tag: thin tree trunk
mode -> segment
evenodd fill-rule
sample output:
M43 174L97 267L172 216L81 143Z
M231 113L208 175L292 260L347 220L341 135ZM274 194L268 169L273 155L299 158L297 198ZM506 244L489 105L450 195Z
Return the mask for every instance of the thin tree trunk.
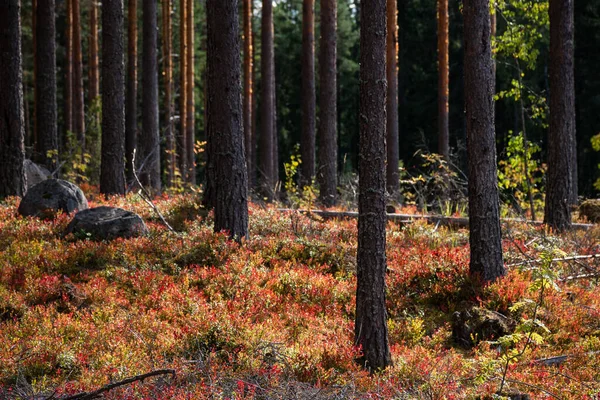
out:
M574 75L574 19L573 0L551 0L549 4L550 24L550 125L548 137L548 161L547 186L544 221L551 227L560 232L571 227L571 216L570 205L574 203L576 195L576 143Z
M386 73L388 86L387 87L387 154L386 181L387 191L391 194L397 193L399 188L399 131L398 108L398 36L397 13L397 0L387 0L387 52L386 56L387 60Z
M259 112L258 103L255 96L252 106L251 134L252 164L252 169L248 169L248 176L249 186L254 188L257 183L257 172L258 168L257 154L258 145L257 124L258 117ZM261 65L257 63L253 63L252 74L252 94L257 94L258 82L257 76ZM253 45L253 49L257 49L257 43L260 38L254 31L253 34L252 39Z
M251 176L253 169L252 126L252 118L254 98L253 97L253 56L252 13L252 0L243 0L244 32L244 87L243 110L243 122L245 142L245 153L248 176ZM251 179L248 179L249 187L252 187Z
M356 308L355 327L355 345L361 348L363 355L359 361L369 371L380 370L391 364L387 324L385 285L386 267L386 216L385 203L386 116L386 0L372 0L361 3L360 60L360 88L359 201Z
M30 117L29 102L24 101L24 108L25 142L25 148L30 147L34 145L34 135L31 130ZM28 95L27 92L27 84L25 83L25 79L23 79L23 98L26 99Z
M32 158L39 162L45 162L45 157L42 157L42 153L40 147L40 142L37 135L38 130L36 125L37 121L36 108L37 110L36 99L37 65L37 41L36 43L37 35L37 0L32 0L32 31L33 53L33 58L34 62L33 69L33 80L32 84L34 93L33 110L33 126L34 130L33 143L33 153ZM26 96L26 91L24 90L25 115L26 133L27 133L28 114ZM25 83L25 78L22 79Z
M179 110L180 122L180 129L178 137L178 146L179 168L182 182L186 183L188 170L187 133L187 77L188 79L187 68L188 59L187 55L188 49L187 24L188 20L187 15L187 0L180 0L180 52L179 56L180 62L180 86L179 90L180 98Z
M470 274L486 281L493 281L505 274L503 262L499 213L499 201L497 183L496 151L494 127L494 85L489 8L489 0L464 0L465 86L469 180L469 211L470 233Z
M73 8L72 7L73 19L73 105L73 112L74 128L83 152L85 152L86 143L85 142L85 120L84 97L82 61L81 36L80 11L80 0L72 0Z
M166 125L165 129L166 147L165 157L167 170L167 186L172 188L175 178L176 156L175 139L173 134L172 113L173 112L172 105L172 53L171 49L172 39L171 12L171 0L162 0L163 54L165 97L165 121Z
M89 55L89 74L88 78L89 92L89 98L92 103L100 94L99 81L99 70L98 47L98 0L90 0L90 32Z
M102 130L101 157L100 192L106 194L125 194L126 185L125 180L125 82L124 59L124 7L123 0L103 0L102 15Z
M319 167L317 175L320 187L320 201L327 207L335 205L337 197L337 78L336 73L337 49L337 5L335 0L321 0L321 41L319 66L320 66L320 99L319 141L318 153Z
M315 76L315 49L314 26L314 0L303 0L303 12L302 27L303 31L302 42L302 89L301 93L302 99L302 132L300 145L301 147L301 158L302 162L301 166L300 183L301 187L311 184L315 174L315 155L316 125L316 99Z
M20 16L21 7L20 0L5 0L0 2L0 53L3 57L0 57L0 199L9 196L21 196L25 194L26 188L26 179L24 171L24 160L25 156L24 141L24 119L22 81L21 25Z
M449 160L449 65L449 27L448 0L438 0L438 8L437 12L438 22L438 127L439 131L438 150L439 154L443 156L445 160Z
M277 193L279 182L279 150L278 131L277 106L276 83L276 78L275 69L273 65L273 70L274 72L272 76L273 80L272 84L273 90L273 153L272 158L273 168L272 175L275 188L274 196L276 200L278 193Z
M161 192L160 157L159 120L158 109L158 69L157 46L157 0L143 0L143 38L142 79L143 83L142 102L142 121L141 152L142 156L140 161L143 165L140 178L142 184L151 188L156 193Z
M137 0L128 0L128 46L126 108L126 129L125 138L126 178L128 183L134 182L134 177L133 154L137 146L137 49L137 41L138 37L137 22Z
M242 118L241 89L240 85L241 75L240 46L237 0L207 0L207 48L207 65L208 71L207 86L207 128L210 152L214 168L212 176L219 183L212 185L215 189L215 218L214 232L227 231L232 238L240 239L247 236L248 217L247 198L247 179Z
M188 167L187 180L190 185L196 185L195 152L195 113L194 84L195 63L194 60L194 0L187 0L188 11L187 14L188 21L186 25L187 31L187 75L186 89L187 93L186 98L186 119L187 117L186 128L187 131L186 136L187 144L186 148L187 152L187 165Z
M529 169L528 159L529 155L529 143L527 137L525 114L525 109L523 101L523 85L520 65L518 59L515 57L515 61L517 69L520 95L519 96L523 139L524 161L524 166L523 171L526 182L526 189L530 208L532 221L536 221L535 206L532 191L532 184Z
M58 161L57 111L56 94L56 57L55 4L54 0L38 0L35 9L37 25L36 32L35 68L37 72L35 76L35 116L38 121L34 125L37 131L36 136L38 143L40 155L43 164L52 172L56 169Z
M72 99L73 91L73 14L72 10L73 0L66 0L66 34L65 32L66 41L65 50L66 54L65 71L65 106L64 110L65 128L66 132L74 133L73 114L73 97ZM68 140L65 140L65 144L67 144Z
M275 111L274 98L274 42L272 6L272 0L263 0L261 36L262 43L261 68L261 127L260 144L261 156L260 169L259 173L261 178L262 188L269 201L273 199L275 181L273 176L274 166L273 153L274 155L274 115Z

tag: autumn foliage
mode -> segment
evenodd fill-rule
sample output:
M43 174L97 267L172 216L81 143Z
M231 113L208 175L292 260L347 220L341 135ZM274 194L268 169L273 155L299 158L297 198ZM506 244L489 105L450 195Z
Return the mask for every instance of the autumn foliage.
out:
M451 342L451 314L472 304L505 314L518 321L533 317L529 308L514 305L538 300L538 293L532 285L535 266L510 267L507 277L483 289L468 277L468 238L466 230L452 231L418 222L404 226L388 224L388 303L390 340L394 365L381 374L369 375L355 362L361 350L353 347L356 252L356 220L322 222L314 218L250 206L250 239L240 244L227 240L227 234L212 234L212 214L206 215L190 196L162 196L155 203L181 234L170 233L137 195L103 201L88 188L91 206L106 203L139 212L149 224L150 237L100 242L63 234L70 217L64 214L47 221L18 217L14 197L0 208L0 398L19 398L16 393L67 395L89 390L127 377L162 368L175 368L177 376L152 379L111 390L106 399L295 398L473 398L496 393L504 372L503 349L494 338L479 342L473 349L464 349ZM553 263L556 288L547 287L536 318L547 330L536 330L542 340L530 344L522 356L507 366L505 392L529 393L533 398L592 399L600 393L600 296L596 277L563 280L584 273L597 275L599 263L593 260ZM548 248L559 248L568 254L600 254L599 229L557 237L526 226L510 226L503 241L507 264L537 257ZM555 366L535 360L564 355L569 357ZM525 339L513 343L516 348L523 347Z

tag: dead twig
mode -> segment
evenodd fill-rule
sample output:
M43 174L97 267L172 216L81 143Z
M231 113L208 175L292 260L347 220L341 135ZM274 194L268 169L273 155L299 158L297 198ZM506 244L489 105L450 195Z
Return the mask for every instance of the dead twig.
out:
M138 191L138 195L149 205L158 216L164 225L172 232L176 234L179 234L166 220L162 214L156 206L152 201L152 196L147 191L141 183L135 169L136 150L134 149L132 160L133 169L132 170L134 178L141 189Z
M175 369L164 369L162 370L157 370L153 371L140 375L135 376L116 382L108 384L94 391L90 392L84 392L74 395L60 398L60 400L90 400L98 398L101 394L109 391L118 387L130 384L137 381L142 381L146 379L151 377L171 374L174 378L175 374Z

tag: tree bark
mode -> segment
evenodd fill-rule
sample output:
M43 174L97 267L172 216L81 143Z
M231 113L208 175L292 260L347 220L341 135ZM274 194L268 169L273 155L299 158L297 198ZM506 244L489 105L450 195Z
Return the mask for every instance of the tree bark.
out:
M193 8L194 0L187 0L188 11L187 16L188 20L186 25L187 31L187 67L186 106L187 110L186 115L187 120L186 124L187 156L187 167L188 165L187 180L190 185L196 185L195 150L195 117L194 80L195 67L194 58L194 12Z
M179 56L180 62L180 86L179 90L180 96L179 110L180 124L180 129L177 143L179 162L179 170L182 182L187 182L188 161L187 142L187 81L187 65L188 59L187 55L188 49L187 38L187 0L180 0L180 52Z
M73 113L74 129L77 134L78 141L81 146L82 152L85 152L86 143L85 142L85 119L84 96L82 60L81 37L80 10L80 0L72 0L73 26L73 107Z
M72 6L73 0L66 0L66 31L65 35L66 39L65 50L65 96L64 109L65 131L73 133L74 132L73 119L73 97L72 99L73 91L73 19ZM67 145L69 141L65 140L65 144Z
M164 72L163 72L165 92L165 138L166 136L165 156L167 172L167 186L172 188L175 178L176 156L175 140L173 130L172 116L173 110L172 103L172 89L173 85L172 80L172 36L171 13L171 0L162 0L163 56L163 64Z
M386 264L386 215L385 204L386 116L386 0L371 0L361 3L360 17L361 21L360 44L360 88L359 205L355 337L355 344L361 348L363 355L359 361L369 371L380 370L391 364L388 335L385 288Z
M126 164L125 169L127 182L130 183L134 181L133 167L133 154L137 146L137 55L137 41L138 37L137 22L137 0L128 0L128 47L126 105L125 152Z
M35 116L37 121L34 125L37 131L36 136L38 143L39 159L51 172L57 168L58 158L57 113L56 90L56 57L55 0L38 0L35 8L36 18L35 64L37 72L35 76Z
M273 158L274 148L274 137L275 133L274 126L275 101L274 72L274 40L273 25L272 0L263 0L262 6L261 37L262 42L261 69L261 130L260 141L261 159L259 172L264 193L270 201L273 199L275 182L273 173L274 169L274 162Z
M387 62L386 73L388 85L387 90L387 151L386 184L388 193L393 194L398 192L399 186L399 131L398 108L398 36L397 13L397 0L387 0Z
M445 160L449 160L449 66L449 27L448 0L438 0L438 7L437 11L438 25L438 127L439 131L438 148L438 152Z
M303 31L302 42L302 87L301 92L302 100L302 130L300 146L302 163L300 170L300 186L303 187L311 184L315 174L315 154L316 124L316 99L315 76L315 50L314 27L314 0L303 0L303 12L302 27Z
M33 153L32 158L39 162L45 161L41 157L40 144L37 135L37 129L36 125L37 121L36 110L36 93L37 71L37 45L36 41L37 35L36 29L37 25L37 0L32 0L32 24L31 28L32 32L33 56L34 63L33 64L33 80L32 85L34 93L33 110L33 126L34 130L33 139ZM25 119L25 144L27 147L28 121L28 105L26 99L26 90L24 87L23 91ZM25 85L26 78L22 78Z
M160 157L160 151L158 103L158 69L157 46L157 0L143 0L143 72L142 119L141 152L142 156L140 161L143 165L140 178L142 184L151 188L156 193L161 192Z
M496 151L494 125L494 82L491 46L489 0L464 0L465 87L469 181L469 210L470 232L470 273L486 282L495 280L505 274L503 263L497 180Z
M243 124L245 141L245 151L248 176L252 175L253 167L253 152L252 126L254 95L253 90L253 56L252 13L252 0L243 0L244 34L244 63L243 67L244 71ZM252 184L250 179L248 179L249 188Z
M335 0L321 0L321 29L320 66L320 98L319 145L318 149L319 167L317 174L320 187L320 201L326 206L331 206L336 203L337 195L337 78L336 73L337 49L337 5Z
M574 25L573 0L551 0L549 4L550 22L550 64L549 68L550 82L550 124L548 136L548 165L544 221L555 230L563 231L571 227L571 215L570 206L576 199L576 143L574 76Z
M5 0L0 2L0 199L9 196L23 196L26 190L26 178L24 172L24 160L25 156L24 141L24 121L22 77L21 30L20 12L21 8L20 0Z
M125 194L125 167L123 163L125 158L125 82L124 59L124 7L123 0L103 0L102 11L102 127L100 191L105 194Z
M90 101L92 102L100 95L99 80L99 70L98 47L98 0L90 0L90 32L89 55L89 70L88 72L89 96Z
M207 66L208 70L207 85L207 130L213 170L211 175L219 183L212 186L215 188L215 219L214 232L227 231L232 238L240 239L247 236L248 217L247 196L247 178L242 119L242 111L240 81L241 77L240 46L238 15L238 0L207 0L207 21L208 25L207 50Z

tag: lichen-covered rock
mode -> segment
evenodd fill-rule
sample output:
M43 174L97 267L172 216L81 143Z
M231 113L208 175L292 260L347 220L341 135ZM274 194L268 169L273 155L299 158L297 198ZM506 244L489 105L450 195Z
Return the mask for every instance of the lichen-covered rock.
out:
M28 159L24 160L24 167L26 178L27 188L28 190L32 187L44 181L50 177L51 173L48 169L43 166L39 165Z
M103 206L85 210L77 213L73 219L67 227L66 234L72 233L79 238L89 238L93 240L110 240L118 238L128 238L146 235L148 230L144 222L140 216L132 212L119 208Z
M484 340L492 340L509 334L514 330L515 324L511 319L497 312L478 307L473 307L463 311L458 311L453 314L452 327L452 337L455 343L466 348L469 348Z
M35 216L45 218L51 218L58 212L64 212L69 213L84 210L88 208L88 203L84 194L80 188L69 182L58 179L47 179L30 188L22 199L18 209L19 214L26 216Z
M588 221L592 223L600 223L600 199L591 199L583 201L579 208L579 216L587 218Z

